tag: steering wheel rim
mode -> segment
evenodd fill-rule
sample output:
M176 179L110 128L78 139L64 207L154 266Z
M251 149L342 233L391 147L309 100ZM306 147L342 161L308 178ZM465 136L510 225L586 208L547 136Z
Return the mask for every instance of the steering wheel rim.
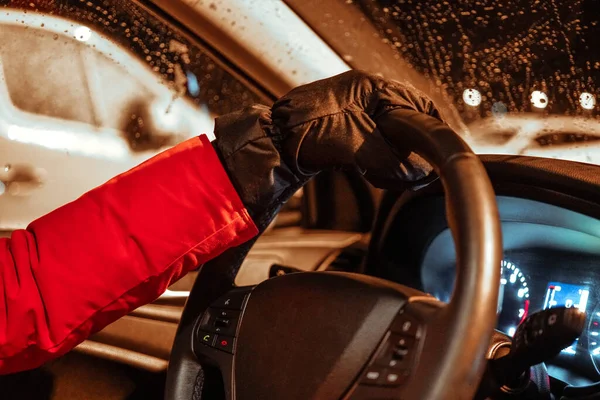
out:
M398 109L387 112L376 119L377 126L395 148L414 151L430 163L440 178L446 194L447 219L454 238L457 257L457 277L454 291L449 304L427 322L426 346L438 349L442 352L423 351L413 373L417 376L436 379L413 379L403 391L403 398L451 399L470 399L476 391L484 369L485 353L495 325L502 246L500 222L493 189L482 163L465 142L446 125L434 118L411 110ZM167 377L166 400L186 400L192 398L201 367L193 351L194 325L199 316L219 297L232 289L236 273L252 245L252 242L226 252L202 267L186 304L174 342ZM408 309L419 308L418 303L428 303L431 299L412 294L406 296Z

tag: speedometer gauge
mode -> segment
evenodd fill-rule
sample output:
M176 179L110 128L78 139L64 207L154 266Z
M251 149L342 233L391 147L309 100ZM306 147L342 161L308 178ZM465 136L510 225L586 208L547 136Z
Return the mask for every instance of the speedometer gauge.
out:
M509 261L503 260L501 264L501 284L498 302L498 329L504 332L510 336L513 336L519 323L525 319L529 312L529 287L525 275L516 265Z
M588 344L589 352L591 356L593 363L598 373L600 373L600 304L590 316L589 320L588 333Z

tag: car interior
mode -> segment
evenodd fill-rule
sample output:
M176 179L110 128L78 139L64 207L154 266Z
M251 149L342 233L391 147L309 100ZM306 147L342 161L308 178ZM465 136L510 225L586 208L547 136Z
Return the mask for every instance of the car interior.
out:
M422 116L391 112L379 126L394 137L392 145L408 146L435 169L427 181L382 190L372 187L357 170L321 172L286 203L271 226L255 240L228 251L186 275L152 303L140 307L89 338L70 353L35 370L0 377L0 399L70 399L197 399L540 399L587 400L600 398L600 149L592 72L582 101L579 86L566 101L561 90L532 85L546 98L523 96L525 101L503 119L515 102L508 94L496 95L498 82L491 84L456 83L414 55L415 49L394 44L416 38L407 33L415 27L394 23L395 19L419 14L419 5L410 1L304 1L258 2L235 0L209 2L98 0L23 1L1 0L0 31L0 75L7 77L0 96L0 237L9 237L11 232L168 146L195 133L193 123L210 132L212 118L257 102L269 104L301 80L310 81L356 67L397 79L402 76L441 104L450 127ZM249 37L244 50L231 38L240 26L226 17L237 12L235 22L256 33L270 24L259 15L279 15L306 29L319 53L323 44L336 61L329 71L323 66L284 66L273 74L277 59L259 56ZM113 96L137 106L130 121L120 125L107 116L112 108L90 83L98 76L60 52L76 45L107 60L114 55L86 45L81 33L115 42L124 54L117 57L145 69L143 73L118 75L131 86L147 87L136 103L129 90ZM32 43L65 44L52 50L57 75L65 58L76 73L59 78L75 88L55 102L47 93L57 91L54 86L17 85L10 61L24 64L4 42L23 27L25 19L37 25L28 34ZM460 5L461 16L496 15L495 5L479 3L475 6ZM37 138L56 131L89 141L66 140L62 147ZM72 94L92 99L72 109L67 105ZM503 10L541 7L508 2ZM575 13L557 9L556 13L571 24ZM306 57L307 48L291 50L286 57ZM274 37L263 45L275 48L287 40ZM59 39L46 25L65 27ZM424 3L433 14L442 13L437 4ZM106 148L105 154L94 154L89 148ZM404 75L401 60L413 65ZM168 113L172 102L179 124ZM547 101L555 101L553 112L545 108ZM84 125L72 115L86 115ZM155 136L149 126L163 127ZM506 22L500 15L494 29Z

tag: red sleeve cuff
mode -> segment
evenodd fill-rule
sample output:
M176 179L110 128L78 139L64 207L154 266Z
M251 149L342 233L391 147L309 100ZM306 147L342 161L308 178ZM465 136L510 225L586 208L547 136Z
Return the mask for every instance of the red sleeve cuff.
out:
M155 299L173 282L195 267L215 257L227 249L238 245L254 237L258 231L231 183L207 137L203 135L187 141L154 157L137 167L120 175L76 200L35 221L25 230L16 232L0 246L0 277L0 309L5 308L7 312L0 313L0 374L34 367L69 350L93 333L139 306Z

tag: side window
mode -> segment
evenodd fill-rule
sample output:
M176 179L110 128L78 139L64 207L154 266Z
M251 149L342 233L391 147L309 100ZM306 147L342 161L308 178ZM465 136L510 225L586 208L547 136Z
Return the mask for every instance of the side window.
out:
M219 59L143 8L137 2L126 0L0 0L0 185L0 228L8 230L23 227L36 218L78 197L86 191L135 165L166 147L202 133L212 135L215 117L257 103L269 104L270 99L234 76Z
M40 27L32 27L22 24L3 26L0 30L0 57L5 87L11 102L17 109L27 112L56 118L69 121L75 121L94 125L94 114L91 99L86 89L87 85L86 75L81 64L81 54L86 46L75 40L57 41ZM29 48L26 52L22 48Z
M213 117L264 100L219 66L210 55L131 1L69 0L42 0L32 1L12 0L0 2L4 6L0 17L1 63L6 85L13 105L18 109L33 114L84 123L95 128L116 130L125 137L132 151L154 150L199 133L198 128L211 133Z

